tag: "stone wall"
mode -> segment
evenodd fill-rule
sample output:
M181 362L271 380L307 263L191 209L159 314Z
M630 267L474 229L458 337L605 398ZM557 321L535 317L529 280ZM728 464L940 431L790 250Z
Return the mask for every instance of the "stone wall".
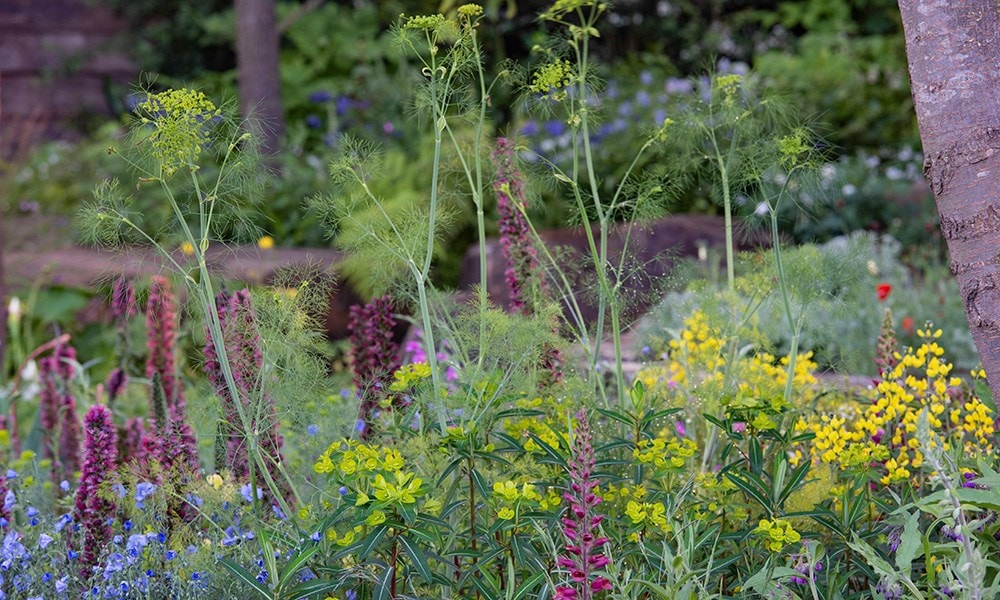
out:
M137 78L136 67L125 53L113 49L114 36L123 30L123 25L106 9L89 0L0 0L0 157L9 158L22 154L43 139L71 138L78 134L74 121L88 115L109 115L112 111L108 96L108 89L120 89Z

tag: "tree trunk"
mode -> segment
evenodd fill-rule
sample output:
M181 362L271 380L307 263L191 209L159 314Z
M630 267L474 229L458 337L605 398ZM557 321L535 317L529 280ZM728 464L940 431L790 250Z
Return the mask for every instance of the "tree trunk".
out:
M277 31L274 0L235 0L236 32L236 51L240 105L243 117L252 117L260 121L263 135L263 150L265 154L275 154L280 148L280 143L285 128L280 95L279 60L279 35Z
M968 322L995 398L1000 400L1000 11L997 0L898 0L903 20L912 91L925 157L925 173L932 187L951 258L951 269L959 285Z

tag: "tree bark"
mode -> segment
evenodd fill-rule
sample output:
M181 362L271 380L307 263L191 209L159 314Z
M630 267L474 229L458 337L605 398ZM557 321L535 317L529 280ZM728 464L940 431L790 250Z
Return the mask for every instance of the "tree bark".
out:
M925 157L925 173L932 187L951 259L951 270L959 284L966 315L994 397L1000 400L1000 7L997 0L898 0L903 20L912 91Z
M240 108L244 117L252 117L260 122L263 135L263 150L265 154L274 154L279 150L285 127L280 95L279 58L279 35L277 30L274 0L235 0L236 32L236 52L239 89Z

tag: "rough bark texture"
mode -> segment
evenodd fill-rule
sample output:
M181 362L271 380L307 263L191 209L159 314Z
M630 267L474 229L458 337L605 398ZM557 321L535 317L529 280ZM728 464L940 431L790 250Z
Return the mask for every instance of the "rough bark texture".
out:
M235 0L236 27L236 47L240 105L243 116L252 116L261 121L264 135L263 149L266 155L278 152L284 131L284 120L281 106L279 70L279 40L276 22L274 0Z
M970 328L995 398L1000 398L1000 7L997 0L899 0L904 27L912 90L925 156L925 173L933 190L951 258L951 269L958 282Z

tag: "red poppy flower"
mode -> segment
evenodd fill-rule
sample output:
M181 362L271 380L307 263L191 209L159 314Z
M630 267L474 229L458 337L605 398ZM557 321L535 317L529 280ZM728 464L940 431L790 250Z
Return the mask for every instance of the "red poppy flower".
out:
M876 287L877 297L879 302L886 300L892 290L892 286L887 283L879 283Z
M901 325L902 328L905 333L909 334L913 332L914 324L914 319L908 316L903 318Z

